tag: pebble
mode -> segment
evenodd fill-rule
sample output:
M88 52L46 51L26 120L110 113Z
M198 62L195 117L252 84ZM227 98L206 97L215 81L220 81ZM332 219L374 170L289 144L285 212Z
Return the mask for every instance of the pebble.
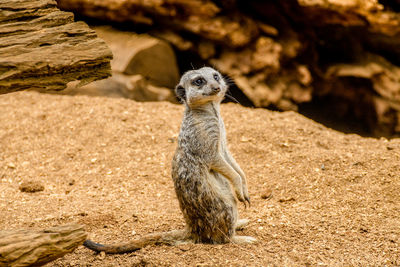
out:
M101 251L98 256L98 259L103 260L105 259L106 255L104 251Z
M15 167L16 167L14 163L11 162L7 164L7 167L11 169L15 169Z
M242 136L240 141L243 142L248 142L251 141L247 138L243 136Z
M264 199L270 199L272 196L272 190L270 189L265 189L267 190L263 190L265 191L261 193L261 198Z
M39 181L35 181L29 180L31 181L26 181L22 182L20 186L19 187L20 191L23 192L33 193L43 191L44 189L44 185L42 185Z

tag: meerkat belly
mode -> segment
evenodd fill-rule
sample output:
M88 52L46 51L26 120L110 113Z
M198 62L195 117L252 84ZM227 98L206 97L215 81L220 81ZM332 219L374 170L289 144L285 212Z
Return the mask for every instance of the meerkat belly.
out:
M236 201L233 196L229 186L219 174L209 171L205 166L188 166L186 161L186 164L180 166L180 175L173 175L177 197L186 222L192 237L195 242L210 243L224 243L229 242L230 237L234 234L234 230L237 219L237 212ZM184 170L188 167L191 170Z

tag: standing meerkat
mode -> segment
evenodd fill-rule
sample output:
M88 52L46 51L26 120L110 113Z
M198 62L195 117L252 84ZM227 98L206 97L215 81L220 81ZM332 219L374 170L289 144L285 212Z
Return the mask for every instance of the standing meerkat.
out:
M251 243L256 240L251 237L235 235L235 230L246 224L247 220L238 220L237 202L235 196L239 201L250 204L245 174L229 152L227 144L225 127L220 112L220 103L224 99L228 86L219 72L208 66L203 68L186 72L182 77L176 89L176 95L185 103L185 109L178 141L178 146L172 164L172 176L176 192L187 226L190 237L194 242L211 243L224 243L228 242L241 243Z
M241 228L249 221L245 219L238 220L237 199L245 204L250 204L246 178L245 174L229 152L227 145L225 127L220 112L220 103L224 99L228 86L219 72L209 67L185 72L175 90L178 97L185 105L185 110L178 140L178 145L172 163L172 177L176 193L186 224L186 229L152 234L131 241L125 244L101 245L87 239L84 244L88 248L98 252L103 251L107 253L121 253L132 252L150 244L177 244L186 242L219 244L231 242L239 244L246 244L256 242L254 237L236 235L236 229Z

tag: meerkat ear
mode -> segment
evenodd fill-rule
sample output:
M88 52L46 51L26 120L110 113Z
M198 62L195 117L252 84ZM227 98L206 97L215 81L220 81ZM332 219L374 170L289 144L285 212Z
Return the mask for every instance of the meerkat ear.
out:
M179 85L175 88L175 92L180 101L186 102L186 95L185 88L181 85Z

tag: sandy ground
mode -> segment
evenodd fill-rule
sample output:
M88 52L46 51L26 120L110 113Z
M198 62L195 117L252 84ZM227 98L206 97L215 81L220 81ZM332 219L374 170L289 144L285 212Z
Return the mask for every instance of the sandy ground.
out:
M260 109L251 109L232 104L227 104L222 107L232 153L247 174L252 203L249 209L240 206L240 215L252 221L241 234L255 237L260 241L253 245L209 245L151 246L134 253L114 256L96 254L82 247L47 266L272 266L367 266L400 265L400 140L375 139L339 133L292 112L279 113ZM94 97L49 95L29 92L0 95L0 229L38 228L75 222L86 225L89 237L96 241L107 243L126 241L133 237L152 232L183 228L184 224L170 177L170 164L175 148L183 107L168 103L140 103L128 100ZM45 189L37 193L22 192L19 188L23 181L38 181Z

